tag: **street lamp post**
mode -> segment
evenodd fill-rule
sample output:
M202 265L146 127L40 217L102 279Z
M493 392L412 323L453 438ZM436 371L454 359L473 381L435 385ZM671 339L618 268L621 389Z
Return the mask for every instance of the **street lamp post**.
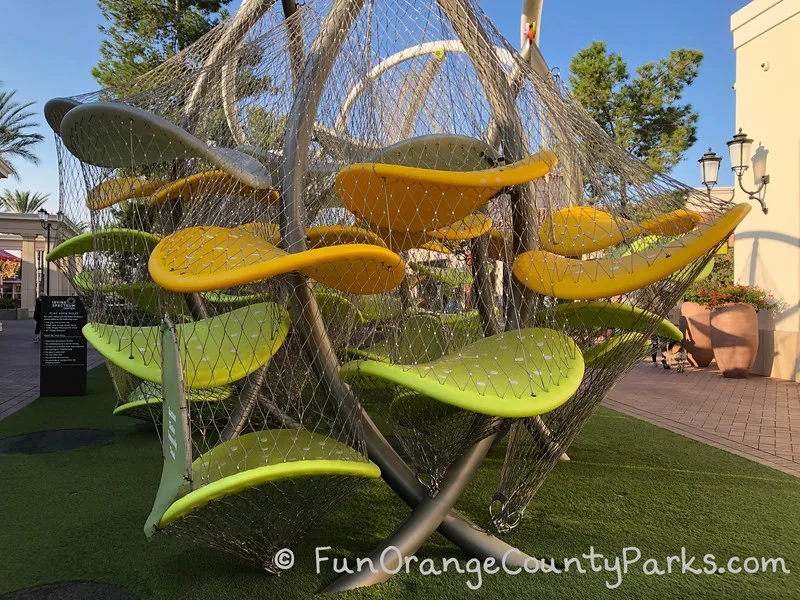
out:
M42 228L46 230L46 246L45 263L46 261L46 256L50 253L51 235L51 229L57 230L63 221L64 214L60 209L56 215L57 219L55 224L50 222L50 213L42 207L38 212L40 219L40 224ZM46 267L46 295L50 296L50 269L48 264Z
M758 151L752 156L753 172L757 187L754 191L750 191L745 188L742 182L743 175L748 169L748 163L751 159L751 149L753 140L748 138L740 128L738 133L734 135L733 139L727 143L729 149L731 164L731 170L735 173L740 188L747 194L749 199L758 201L764 214L768 214L768 208L765 201L765 190L770 181L770 176L766 174L766 151ZM719 168L722 157L716 155L711 148L698 160L701 167L702 182L706 186L710 198L712 187L717 184Z

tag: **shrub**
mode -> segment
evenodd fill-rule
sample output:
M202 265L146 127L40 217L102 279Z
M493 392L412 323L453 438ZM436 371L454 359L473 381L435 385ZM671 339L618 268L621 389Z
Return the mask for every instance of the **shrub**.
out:
M704 282L690 287L684 295L684 301L692 301L712 309L731 303L744 303L749 304L757 310L765 310L772 309L776 303L774 297L767 291L756 286L708 284Z
M710 275L705 281L707 283L712 283L716 285L725 285L729 286L734 284L734 273L732 256L733 250L732 248L727 255L717 255L715 258L715 263Z
M0 309L13 309L17 307L16 301L10 298L0 297Z

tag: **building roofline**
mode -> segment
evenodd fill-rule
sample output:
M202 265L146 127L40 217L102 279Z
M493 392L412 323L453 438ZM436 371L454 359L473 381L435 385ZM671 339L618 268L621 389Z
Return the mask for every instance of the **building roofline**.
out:
M9 177L10 175L14 174L14 171L9 164L4 161L0 157L0 179Z

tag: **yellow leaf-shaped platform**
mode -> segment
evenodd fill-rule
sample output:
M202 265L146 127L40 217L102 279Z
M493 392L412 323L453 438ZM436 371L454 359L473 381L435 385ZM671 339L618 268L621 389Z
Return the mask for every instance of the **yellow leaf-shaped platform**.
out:
M414 232L439 229L464 218L485 203L504 188L532 181L546 175L558 163L555 154L545 151L509 165L481 171L460 172L435 170L380 163L364 163L352 165L338 173L336 180L337 194L348 209L374 226L395 231Z
M386 243L377 235L367 230L353 226L322 226L306 229L306 243L308 249L315 249L324 247L348 244L371 244L386 248ZM255 223L248 223L234 228L251 234L267 241L276 246L280 245L281 241L279 226L275 224Z
M703 219L702 215L696 212L683 209L680 209L659 215L656 217L642 222L641 227L644 233L662 236L670 236L681 235L694 229Z
M380 228L377 231L380 236L393 251L398 252L417 248L441 250L443 242L458 242L473 239L485 234L491 229L492 221L487 215L473 214L439 229L434 230L413 232L388 230Z
M358 227L348 226L320 226L306 230L306 240L308 249L313 249L346 244L369 244L379 246L383 248L387 247L386 243L376 234Z
M499 261L510 262L513 260L512 253L512 246L513 240L511 232L506 232L501 230L493 229L490 233L487 251L489 258Z
M288 332L290 321L288 312L281 306L269 302L242 308L207 319L176 326L184 373L184 383L188 389L203 389L223 386L239 380L266 364L282 344ZM83 328L84 336L106 359L131 374L154 383L161 383L160 327L142 327L118 326L90 323Z
M668 277L711 250L729 235L751 210L750 204L739 204L713 221L664 245L625 256L583 260L570 258L542 250L528 252L518 256L513 265L513 274L528 287L539 293L563 299L592 300L611 297L636 290Z
M614 246L624 241L641 234L678 235L691 231L701 219L699 214L682 209L663 214L643 222L639 225L631 221L591 207L580 206L557 210L550 220L546 220L539 229L541 248L550 252L564 256L579 256Z
M195 201L207 196L216 195L226 195L239 196L255 200L264 203L274 203L278 201L279 195L277 191L271 188L263 189L256 189L244 184L234 177L222 170L214 170L198 173L169 183L160 187L150 196L149 201L152 205L159 205L171 199L180 198L186 201Z
M143 179L126 177L107 180L92 189L87 196L86 205L89 209L96 210L110 207L126 200L150 196L170 182L151 181Z
M399 256L386 248L369 244L347 244L317 248L294 254L287 253L265 239L238 228L232 229L212 226L186 228L164 239L154 250L148 265L151 276L161 286L172 291L186 293L219 290L260 280L296 270L315 280L337 290L358 294L383 293L395 289L405 277L404 265Z

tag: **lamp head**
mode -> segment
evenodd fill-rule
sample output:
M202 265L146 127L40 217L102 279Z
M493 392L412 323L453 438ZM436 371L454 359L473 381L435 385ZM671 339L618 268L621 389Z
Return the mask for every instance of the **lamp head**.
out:
M698 161L701 167L701 172L702 182L706 187L711 187L717 184L718 178L719 168L722 158L714 153L709 146L708 152L705 153Z
M751 154L751 148L753 141L744 134L740 128L738 133L734 135L733 139L727 143L729 148L731 164L731 169L736 173L737 177L741 177L748 168Z

